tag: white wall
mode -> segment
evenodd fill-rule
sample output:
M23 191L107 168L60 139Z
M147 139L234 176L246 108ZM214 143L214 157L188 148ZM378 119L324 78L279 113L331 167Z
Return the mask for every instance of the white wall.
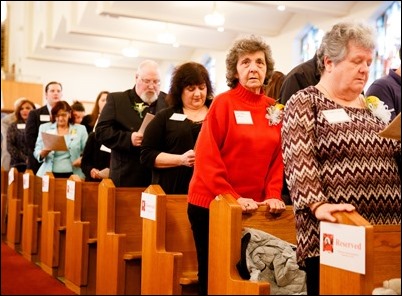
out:
M10 21L10 48L9 55L11 64L16 64L16 79L20 81L46 84L52 80L60 81L63 85L64 99L70 102L73 100L94 101L101 90L120 91L132 88L134 84L135 69L129 70L111 68L105 69L88 66L55 62L46 62L37 60L27 59L23 51L24 43L29 36L24 35L24 20L25 16L22 1L12 3L17 6L11 10ZM313 25L325 31L331 28L334 23L345 20L364 20L374 24L373 20L393 1L359 1L352 10L349 16L344 18L334 18L322 17L316 14L308 14L292 18L284 28L279 36L265 38L272 49L276 69L285 73L291 70L299 62L299 41L303 32L309 25ZM225 64L226 52L211 52L207 53L216 60L216 94L227 89L225 74ZM199 51L194 54L193 60L199 62L206 52ZM167 91L170 81L162 81L162 89ZM162 71L168 71L170 64L161 65ZM17 9L20 4L22 9Z

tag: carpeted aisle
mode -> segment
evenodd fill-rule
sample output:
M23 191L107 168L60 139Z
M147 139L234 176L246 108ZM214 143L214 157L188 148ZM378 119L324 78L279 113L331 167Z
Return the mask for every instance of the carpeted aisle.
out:
M73 291L69 290L65 285L45 272L33 263L29 261L2 242L1 245L1 295L76 295Z

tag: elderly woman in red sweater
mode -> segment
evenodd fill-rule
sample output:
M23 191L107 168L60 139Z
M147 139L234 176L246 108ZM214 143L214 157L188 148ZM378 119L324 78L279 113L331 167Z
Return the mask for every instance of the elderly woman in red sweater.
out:
M227 71L226 76L228 85L231 89L215 97L200 132L195 149L195 163L193 176L190 182L188 196L188 216L191 224L197 252L198 262L198 274L201 295L208 295L208 264L209 208L211 201L219 194L230 194L237 199L243 210L249 212L257 210L260 205L268 205L272 213L279 213L286 209L281 197L284 167L281 150L281 132L282 106L275 105L275 100L264 95L264 85L272 74L274 65L270 47L259 38L252 36L237 41L229 52L226 59Z

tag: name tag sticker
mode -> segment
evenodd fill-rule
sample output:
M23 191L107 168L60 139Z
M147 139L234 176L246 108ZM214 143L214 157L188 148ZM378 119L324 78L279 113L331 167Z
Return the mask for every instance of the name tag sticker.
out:
M17 124L17 129L25 129L26 125L25 123L21 123Z
M40 121L42 122L46 122L50 121L50 115L47 115L44 114L40 115Z
M322 111L323 114L327 121L332 124L345 122L349 122L352 120L351 119L344 109L340 108L342 109L338 109L326 110Z
M248 111L234 111L235 116L237 124L253 124L252 117L251 118L251 113Z
M179 113L175 113L168 119L178 121L184 121L187 117L187 115Z

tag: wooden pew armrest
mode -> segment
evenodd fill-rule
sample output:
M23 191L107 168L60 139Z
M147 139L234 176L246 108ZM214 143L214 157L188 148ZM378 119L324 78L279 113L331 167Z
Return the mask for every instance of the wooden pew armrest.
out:
M181 275L180 280L180 284L183 285L189 285L198 284L198 280L197 271L192 271L194 272L185 272Z
M89 239L88 240L88 244L97 244L97 238L91 238Z
M130 260L141 259L142 255L142 253L140 252L126 252L123 257L124 260Z

